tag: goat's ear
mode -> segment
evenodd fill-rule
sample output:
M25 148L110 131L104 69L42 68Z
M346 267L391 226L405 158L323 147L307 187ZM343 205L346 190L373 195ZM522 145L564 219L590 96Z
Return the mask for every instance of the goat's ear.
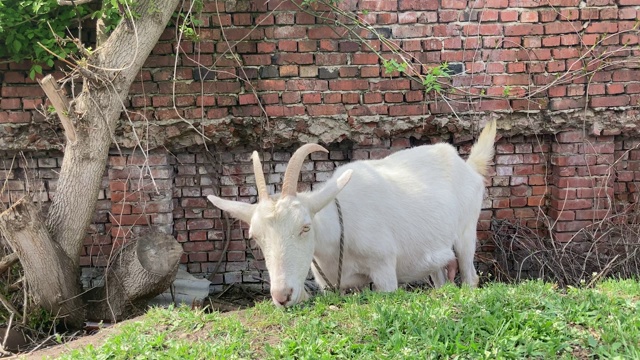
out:
M332 201L333 201L340 191L346 186L350 179L353 171L349 169L336 179L327 182L323 188L319 191L310 193L307 199L306 204L310 212L314 214L318 212Z
M217 207L224 211L228 212L231 216L235 218L244 221L249 225L254 212L257 205L236 201L222 199L213 195L210 195L206 198Z

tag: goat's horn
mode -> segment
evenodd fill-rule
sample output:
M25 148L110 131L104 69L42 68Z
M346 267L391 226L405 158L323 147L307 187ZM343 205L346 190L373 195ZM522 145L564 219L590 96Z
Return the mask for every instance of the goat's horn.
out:
M298 179L304 160L310 153L318 151L325 152L329 152L325 148L317 144L305 144L296 151L291 158L288 164L285 174L282 187L282 196L296 196Z
M253 166L258 194L259 201L264 201L270 198L269 196L264 175L261 162L257 151L254 151L252 155Z

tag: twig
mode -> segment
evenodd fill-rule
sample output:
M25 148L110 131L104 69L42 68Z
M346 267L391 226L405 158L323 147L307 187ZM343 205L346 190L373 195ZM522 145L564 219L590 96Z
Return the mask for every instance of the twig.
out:
M597 281L603 277L610 271L611 267L620 256L621 255L616 255L603 269L594 276L592 280L588 283L586 287L589 288L593 286Z
M14 313L17 317L21 319L22 317L19 312L12 304L4 295L0 293L0 302L7 310L13 317Z
M226 227L225 236L225 243L221 254L214 268L208 278L209 281L213 281L214 276L216 275L221 265L230 243L231 235L231 223L227 213L224 211L225 223Z

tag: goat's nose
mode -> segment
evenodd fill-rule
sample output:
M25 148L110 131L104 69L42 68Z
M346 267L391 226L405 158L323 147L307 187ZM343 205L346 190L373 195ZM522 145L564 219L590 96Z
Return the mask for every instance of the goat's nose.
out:
M275 303L283 306L289 302L290 302L293 291L293 288L286 288L282 289L272 289L271 292L272 298Z

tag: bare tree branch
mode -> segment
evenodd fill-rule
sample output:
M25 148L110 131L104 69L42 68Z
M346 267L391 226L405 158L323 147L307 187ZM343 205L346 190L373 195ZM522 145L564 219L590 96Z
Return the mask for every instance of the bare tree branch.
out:
M97 2L101 0L57 0L57 4L61 6L75 6L90 3Z
M57 113L63 126L68 141L74 143L76 140L76 131L71 121L68 116L69 104L69 100L61 91L52 75L50 74L38 81L40 85L51 102Z
M17 253L13 253L8 255L4 257L0 261L0 275L4 273L6 271L19 260L18 257Z

